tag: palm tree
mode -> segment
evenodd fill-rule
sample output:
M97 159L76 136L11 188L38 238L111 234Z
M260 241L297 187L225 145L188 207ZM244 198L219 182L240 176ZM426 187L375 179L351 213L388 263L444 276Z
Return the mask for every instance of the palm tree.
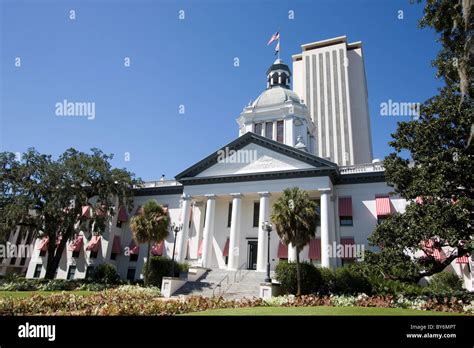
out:
M154 200L148 200L142 208L142 213L133 217L130 223L130 227L132 231L134 240L139 244L144 243L148 243L147 257L144 279L145 286L148 285L149 265L152 241L158 243L163 241L167 237L169 228L169 218L167 208L160 205Z
M307 192L296 187L285 189L281 197L273 204L273 212L271 216L271 220L275 226L278 235L283 242L287 245L292 244L296 249L297 285L297 296L301 295L301 276L299 255L304 246L310 242L311 238L315 236L317 218L316 207L316 203L310 199Z

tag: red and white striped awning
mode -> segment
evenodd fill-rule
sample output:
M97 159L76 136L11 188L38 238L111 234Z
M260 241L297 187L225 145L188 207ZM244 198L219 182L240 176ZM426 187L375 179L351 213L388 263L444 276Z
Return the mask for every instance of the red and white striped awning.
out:
M138 256L139 252L139 245L137 245L135 241L132 239L129 245L129 250L130 254L137 254Z
M340 242L343 247L343 254L342 259L354 259L356 255L354 254L355 250L353 246L354 246L355 242L353 237L341 237Z
M123 222L127 222L128 220L128 214L125 206L120 206L119 209L118 217L118 221Z
M388 195L384 196L377 196L375 197L376 205L376 212L377 216L385 216L390 215L392 211L390 199Z
M203 240L201 240L203 239L199 240L198 249L197 253L199 258L200 257L202 256Z
M320 260L321 258L321 242L319 238L314 239L310 240L309 248L308 257L310 260Z
M162 256L164 248L164 241L163 241L159 243L154 243L151 248L151 254L155 256Z
M113 240L111 253L114 254L121 254L122 250L122 248L120 236L116 235Z
M85 218L91 218L92 216L92 210L90 206L88 205L84 206L82 206L82 212L81 216Z
M437 261L442 262L446 257L442 249L440 248L434 248L434 241L430 239L426 240L428 241L422 241L422 247L424 252L427 256L431 256Z
M96 207L95 212L96 216L103 217L105 217L107 214L107 210L105 205L100 206Z
M423 197L421 196L417 196L415 199L415 203L418 204L423 204Z
M230 241L228 237L227 239L223 250L223 255L224 257L228 257L229 249L229 245Z
M96 252L98 251L101 244L101 236L95 235L93 235L86 248L86 251Z
M286 245L281 241L279 243L277 256L281 259L288 259L288 246Z
M45 237L43 237L37 247L37 250L43 251L47 251L49 243L49 237L47 236Z
M461 264L468 264L469 262L469 255L467 254L464 255L456 258L456 263Z
M83 245L83 238L82 236L78 236L75 240L70 243L68 249L71 251L75 252L80 251Z
M352 201L351 197L339 197L339 201L338 205L339 215L341 217L351 217L352 215Z

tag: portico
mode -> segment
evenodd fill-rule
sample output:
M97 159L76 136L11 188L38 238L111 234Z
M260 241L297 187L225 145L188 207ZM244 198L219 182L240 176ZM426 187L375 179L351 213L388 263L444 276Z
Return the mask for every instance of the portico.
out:
M202 250L193 261L205 267L235 270L245 264L245 268L254 269L258 272L266 272L268 235L262 228L263 221L271 221L272 206L286 188L297 186L307 191L312 199L317 200L320 207L320 225L316 229L317 238L321 240L321 266L334 268L335 264L331 259L327 247L337 240L334 229L335 213L331 174L333 169L328 165L320 163L321 167L302 171L298 170L248 174L243 177L237 174L218 178L198 175L180 179L183 183L183 194L180 214L185 225L189 225L189 205L196 206L200 214L195 214L193 223L196 230L195 237L189 236L189 228L183 235L184 240L189 240L190 250ZM274 228L270 242L270 263L273 270L279 260L278 251L280 241ZM296 250L290 244L288 254L289 261L296 259ZM254 266L251 261L256 243L256 262ZM251 133L248 137L250 142L252 137L262 138ZM179 239L180 245L186 245L186 241ZM299 259L308 259L302 252ZM316 157L310 154L306 156Z

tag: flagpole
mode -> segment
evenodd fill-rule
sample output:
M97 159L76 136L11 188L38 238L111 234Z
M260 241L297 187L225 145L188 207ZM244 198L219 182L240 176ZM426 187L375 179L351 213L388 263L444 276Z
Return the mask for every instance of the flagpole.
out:
M278 59L280 59L280 51L281 47L280 42L281 33L279 28L278 43L278 49L279 47L278 52Z

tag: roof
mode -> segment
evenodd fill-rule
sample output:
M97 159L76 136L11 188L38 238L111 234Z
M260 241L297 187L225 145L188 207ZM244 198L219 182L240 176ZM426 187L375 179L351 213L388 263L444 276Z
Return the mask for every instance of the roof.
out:
M195 164L176 175L176 179L180 182L189 181L186 179L194 178L200 173L216 164L218 161L220 151L228 151L232 150L236 151L241 149L251 143L253 143L292 158L309 164L315 167L310 174L308 170L304 170L306 175L317 176L314 172L320 172L325 175L336 175L338 172L338 166L334 163L309 153L258 135L252 132L248 132L234 140ZM254 175L252 174L246 174L244 176ZM234 177L237 178L238 174Z
M252 103L252 107L257 108L261 108L285 103L287 101L292 101L301 104L301 100L299 96L293 91L279 86L275 86L262 92L258 98Z

